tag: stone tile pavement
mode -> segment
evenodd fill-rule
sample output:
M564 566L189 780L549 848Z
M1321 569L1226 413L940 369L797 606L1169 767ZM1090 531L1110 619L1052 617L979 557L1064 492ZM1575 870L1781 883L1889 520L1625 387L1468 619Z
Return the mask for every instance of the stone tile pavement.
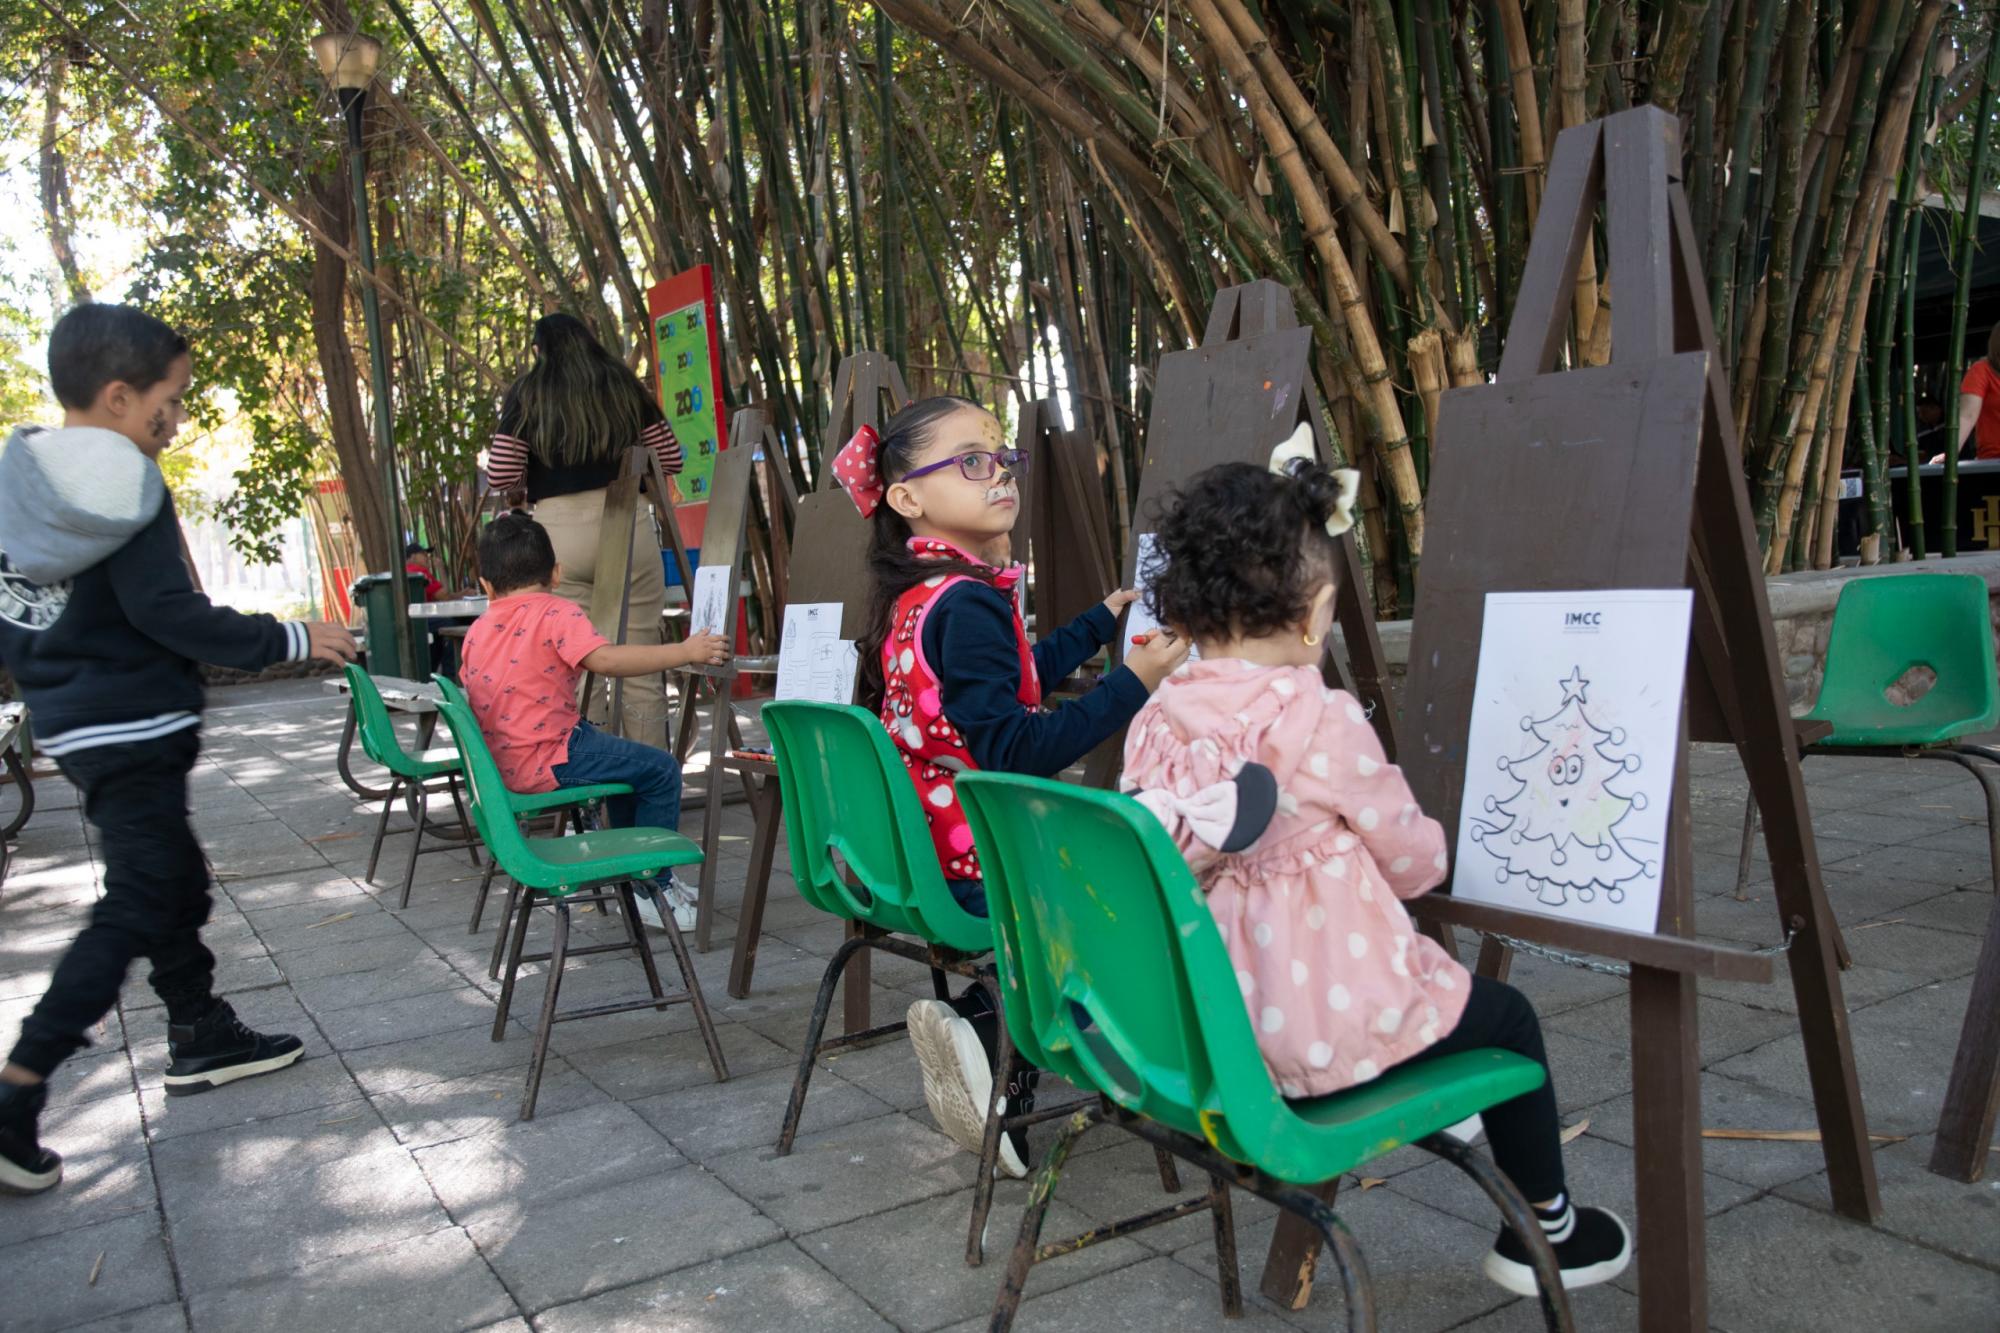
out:
M293 1070L190 1099L163 1097L164 1015L137 972L91 1050L60 1072L44 1133L68 1159L68 1179L47 1197L0 1201L0 1330L265 1330L939 1329L981 1327L1001 1277L998 1261L972 1271L961 1260L972 1164L931 1125L908 1047L894 1042L823 1062L794 1155L771 1152L812 995L840 928L806 907L779 875L751 999L732 1002L723 989L749 832L741 806L728 809L717 947L697 962L734 1077L714 1085L686 1007L559 1025L535 1122L515 1120L541 982L526 981L504 1042L489 1041L495 986L484 973L493 927L465 929L476 874L460 855L425 856L410 908L359 880L373 820L333 776L338 704L293 685L217 691L195 789L195 817L220 883L209 935L225 991L249 1021L301 1034L309 1057ZM1856 959L1844 981L1886 1207L1874 1230L1832 1216L1815 1145L1711 1139L1704 1150L1713 1321L1727 1330L1992 1328L2000 1324L2000 1161L1987 1184L1956 1186L1923 1169L1980 936L1992 908L1977 785L1944 764L1815 761L1806 769L1830 892ZM1406 1149L1342 1190L1341 1209L1369 1257L1387 1329L1539 1328L1534 1309L1489 1285L1475 1266L1496 1225L1475 1189L1445 1166ZM1587 1126L1567 1151L1576 1192L1631 1213L1630 1066L1623 981L1523 958L1513 976L1541 1007L1566 1118ZM1022 1329L1222 1329L1207 1221L1197 1218L1036 1268ZM96 861L72 792L49 777L0 898L0 1039L9 1040L95 893ZM1703 1118L1711 1128L1808 1129L1813 1123L1789 987L1702 986ZM1700 928L1715 938L1770 943L1778 929L1761 863L1744 902L1732 896L1743 781L1732 754L1701 753L1694 781ZM1148 1152L1109 1129L1085 1138L1063 1179L1049 1233L1153 1206L1161 1199ZM1301 1312L1254 1301L1240 1328L1344 1328L1335 1284ZM637 965L610 955L584 960L565 982L566 1002L632 990ZM1633 1327L1638 1307L1631 1276L1577 1300L1583 1328ZM1237 1203L1245 1286L1252 1291L1275 1217L1257 1200ZM886 1015L929 991L923 971L878 959L873 1002ZM990 1244L1003 1257L1026 1192L1001 1185ZM399 868L403 838L391 838L384 865Z

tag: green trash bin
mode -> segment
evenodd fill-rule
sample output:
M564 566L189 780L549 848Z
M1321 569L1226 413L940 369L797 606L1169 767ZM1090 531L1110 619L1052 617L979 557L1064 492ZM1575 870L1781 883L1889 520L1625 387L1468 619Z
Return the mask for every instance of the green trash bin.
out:
M394 676L414 680L427 680L431 672L430 627L427 619L411 617L409 651L400 655L395 652L392 575L372 572L357 579L351 590L351 604L366 617L365 635L368 669L374 676ZM413 605L424 602L425 576L415 572L407 574L409 603Z

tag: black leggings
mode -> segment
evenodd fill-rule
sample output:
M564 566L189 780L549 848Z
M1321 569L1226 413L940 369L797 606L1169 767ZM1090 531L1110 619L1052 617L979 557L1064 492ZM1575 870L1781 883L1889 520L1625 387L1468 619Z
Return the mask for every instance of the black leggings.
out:
M1488 1108L1481 1115L1495 1162L1532 1203L1552 1200L1565 1189L1560 1140L1561 1127L1551 1073L1539 1088ZM1481 1048L1498 1048L1519 1054L1549 1068L1538 1018L1529 1000L1513 986L1474 974L1467 1004L1458 1025L1434 1045L1403 1063L1409 1064Z

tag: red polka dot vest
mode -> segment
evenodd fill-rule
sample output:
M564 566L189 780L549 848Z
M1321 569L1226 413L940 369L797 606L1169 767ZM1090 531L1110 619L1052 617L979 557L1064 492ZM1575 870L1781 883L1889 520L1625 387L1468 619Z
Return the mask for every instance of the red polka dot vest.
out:
M929 613L946 590L972 576L942 574L912 587L897 600L881 652L885 689L881 716L917 789L943 873L950 879L976 880L982 878L977 851L954 789L957 773L978 768L963 737L944 715L937 674L925 657L922 632ZM1016 595L1022 569L1017 565L997 575L993 585L1010 599L1020 664L1017 698L1031 712L1041 706L1040 686ZM947 543L914 537L909 546L922 557L951 560L971 559Z

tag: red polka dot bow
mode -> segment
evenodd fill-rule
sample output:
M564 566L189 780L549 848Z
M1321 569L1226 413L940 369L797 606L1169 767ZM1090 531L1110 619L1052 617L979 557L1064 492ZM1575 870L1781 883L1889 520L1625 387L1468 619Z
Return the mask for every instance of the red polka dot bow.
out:
M864 519L870 518L881 502L886 489L878 465L880 439L875 427L863 424L835 457L833 466L836 478L853 500Z

